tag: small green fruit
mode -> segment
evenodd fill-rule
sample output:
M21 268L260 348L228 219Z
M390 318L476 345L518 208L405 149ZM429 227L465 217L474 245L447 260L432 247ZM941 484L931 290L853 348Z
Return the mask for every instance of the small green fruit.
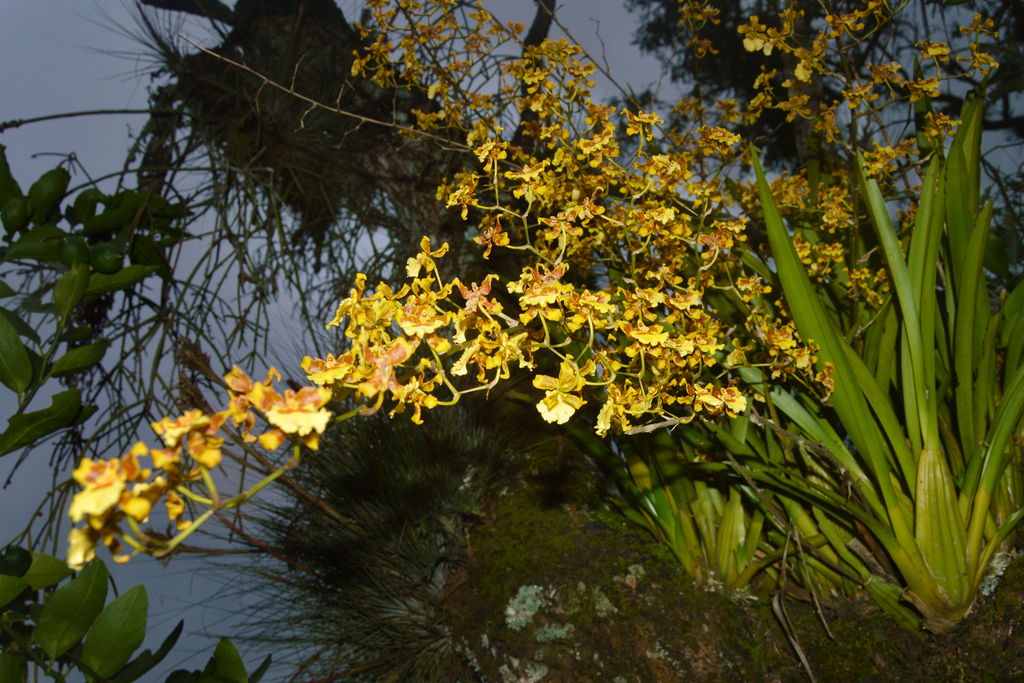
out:
M82 237L75 235L71 235L62 239L58 246L58 258L64 265L71 266L77 263L90 261L90 250L88 244Z
M15 197L8 200L0 211L0 218L8 236L13 237L16 233L24 228L28 223L30 216L24 199L20 197Z
M89 260L93 268L98 272L104 274L113 274L119 271L123 266L123 254L115 245L108 243L102 243L93 246L90 251Z

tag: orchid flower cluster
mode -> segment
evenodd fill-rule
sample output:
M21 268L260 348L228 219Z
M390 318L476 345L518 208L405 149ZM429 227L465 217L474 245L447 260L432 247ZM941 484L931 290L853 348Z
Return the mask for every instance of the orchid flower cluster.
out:
M758 80L759 96L744 108L731 99L708 105L687 97L663 117L634 103L621 110L592 101L596 66L580 47L562 38L522 48L522 24L501 25L478 4L464 22L454 0L367 0L373 25L359 27L371 45L353 64L353 76L425 92L428 105L413 113L422 132L443 130L465 150L465 166L438 189L437 198L475 227L485 260L497 249L524 255L515 273L487 273L479 282L442 278L439 263L449 249L425 237L405 268L409 281L398 290L360 275L327 325L343 329L347 347L323 358L304 357L301 366L313 386L280 395L271 386L276 370L258 384L236 369L226 377L230 407L210 416L197 411L153 424L167 448L151 450L152 470L137 464L148 448L141 443L122 459L82 463L73 476L84 487L71 505L72 518L87 524L72 532L70 564L81 567L101 540L121 559L122 544L166 554L214 511L247 501L254 490L221 501L209 473L220 463L225 427L272 452L291 438L297 459L302 446L314 449L331 420L328 402L354 399L363 414L384 408L420 423L424 410L452 404L469 391L488 391L517 372L531 372L538 414L546 421L563 425L590 404L595 433L626 432L659 420L677 423L741 414L774 383L791 382L824 403L835 388L829 363L818 367L815 342L800 337L784 299L770 286L775 277L762 239L752 240L764 222L756 183L736 180L738 167L751 162L749 149L729 127L755 120L765 108L778 108L795 117L812 118L826 144L840 143L838 101L809 109L809 84L818 77L846 78L824 57L888 11L876 0L852 15L833 16L808 47L795 38L796 9L780 14L781 28L766 27L755 17L739 31L746 50L785 51L797 58L795 72L780 85L791 97L777 98L778 74L765 71ZM790 219L798 257L821 286L859 306L855 319L881 308L890 295L889 277L881 260L859 252L855 181L838 177L820 183L803 172L776 177L771 188L783 217ZM874 67L870 81L843 83L850 108L869 107L882 88L910 100L933 87L928 79L904 79L897 68ZM890 140L865 154L870 172L888 181L913 161L913 145ZM161 497L180 533L167 542L139 529ZM709 3L685 0L680 13L695 28L717 20ZM929 136L943 140L959 122L929 113ZM950 52L929 42L918 47L937 69ZM208 508L191 526L182 518L186 499ZM971 67L983 71L995 65L971 44ZM765 383L741 383L738 368L756 368ZM250 436L258 413L272 428L259 437ZM975 19L974 37L991 33L991 24ZM516 45L522 57L500 57L502 45ZM716 49L695 34L694 45L703 55ZM253 489L264 486L285 471L279 468ZM202 481L206 496L191 490Z
M136 443L124 457L95 461L84 457L71 477L82 487L74 496L68 513L75 525L84 520L85 525L71 529L68 565L77 570L95 558L95 548L101 542L110 550L116 562L123 563L131 559L124 546L162 556L168 554L218 510L239 506L296 463L301 445L314 451L333 414L324 407L331 399L331 391L314 387L280 393L272 385L282 377L273 367L263 382L255 382L236 367L224 379L228 395L228 408L208 416L196 408L174 419L166 418L152 424L153 431L162 438L164 448L150 448L142 441ZM231 435L243 444L257 443L267 451L275 451L287 440L292 438L295 456L248 490L223 500L210 473L222 462L226 431L234 429ZM140 525L148 523L153 507L162 499L178 533L171 538L142 530ZM208 508L195 520L184 519L186 500ZM271 427L257 437L251 434L259 414ZM140 458L150 457L153 467L143 467ZM198 481L206 488L202 494L193 490Z

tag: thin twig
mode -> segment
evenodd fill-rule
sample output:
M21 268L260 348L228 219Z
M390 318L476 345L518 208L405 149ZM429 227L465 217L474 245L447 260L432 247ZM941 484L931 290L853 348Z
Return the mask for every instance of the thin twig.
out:
M574 44L580 48L582 52L594 65L623 95L625 100L639 109L641 109L640 105L624 87L618 83L611 73L610 69L600 66L597 61L582 45L573 35L565 25L563 25L553 11L549 10L545 7L544 9L550 13L553 21L565 34Z
M116 114L138 114L161 115L189 115L184 111L173 109L107 109L103 110L92 110L54 114L32 118L11 120L0 123L0 133L10 129L14 129L27 124L52 120L85 116Z
M660 422L633 428L624 432L625 435L634 435L652 432L662 428L671 428L681 424L687 424L691 422L696 414L683 418L673 418Z
M364 116L338 108L332 107L299 93L292 88L284 86L270 79L244 64L240 63L201 46L182 34L178 34L180 38L191 44L200 51L249 73L262 81L264 85L269 85L310 104L311 108L318 108L363 122L396 130L423 138L431 139L464 151L471 151L470 146L408 126L383 121Z
M810 664L800 645L799 641L793 629L784 605L784 601L786 577L786 555L791 535L787 535L781 567L780 588L772 599L772 607L790 643L793 647L806 672L812 683L816 683Z

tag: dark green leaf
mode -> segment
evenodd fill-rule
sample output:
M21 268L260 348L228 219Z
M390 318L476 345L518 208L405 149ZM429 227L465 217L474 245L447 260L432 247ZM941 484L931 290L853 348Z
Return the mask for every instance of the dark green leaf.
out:
M18 333L8 319L8 315L0 315L0 382L18 394L26 390L31 381L31 366L27 352L19 337Z
M29 188L28 195L33 199L35 206L33 217L34 224L41 224L57 206L63 197L71 178L70 174L65 168L57 167L45 173Z
M11 197L21 197L23 194L17 182L12 175L6 158L4 145L0 145L0 207Z
M58 244L57 240L49 240L45 241L38 241L20 242L16 243L9 248L6 253L5 260L23 260L27 259L41 261L53 261L58 259Z
M198 671L176 670L169 675L165 683L196 683L201 680L201 673Z
M0 455L6 454L31 443L36 440L59 430L71 424L78 416L81 405L81 392L75 387L54 395L50 408L29 413L12 415L9 419L7 430L0 435Z
M33 590L45 589L53 586L72 574L72 570L68 567L64 561L48 554L31 552L32 562L30 567L23 577L29 584Z
M89 337L93 334L93 330L92 325L84 324L72 329L66 330L60 335L60 340L66 342L75 342L80 341ZM92 278L90 278L90 285L92 281Z
M30 326L15 313L0 306L0 315L6 317L8 321L14 328L20 336L28 338L37 344L41 343L40 338L34 329Z
M66 205L63 212L63 216L70 226L74 227L82 221L79 221L76 213L71 205Z
M88 406L83 406L74 420L71 426L76 426L82 424L98 410L97 405L86 405Z
M132 231L127 226L121 230L109 240L109 243L115 246L123 253L127 253L130 239Z
M108 572L102 562L97 560L83 569L79 576L56 591L45 606L36 627L36 636L40 645L49 657L55 658L66 652L84 636L103 609L107 591Z
M149 650L145 650L142 654L120 671L113 679L112 683L130 683L138 679L162 661L168 655L178 639L183 629L183 623L182 619L164 641L161 646L155 654L151 654Z
M26 346L26 350L28 354L32 368L32 378L30 386L34 386L38 384L42 375L42 357L35 351L31 348Z
M251 674L250 674L248 679L249 683L259 683L271 665L272 659L272 655L268 655L256 670Z
M0 608L4 607L20 595L25 590L29 588L29 584L23 579L19 577L7 575L0 575Z
M32 556L29 551L21 547L12 545L6 548L2 557L0 557L0 575L6 575L18 577L22 577L29 569L32 563Z
M39 296L33 295L24 297L19 305L19 309L29 313L55 314L56 308L53 303L43 303Z
M96 273L92 275L87 292L87 296L95 296L128 288L136 284L158 270L160 266L148 266L133 264L125 267L116 273L107 275L107 274Z
M177 212L180 208L180 204L171 204L169 200L155 193L149 197L149 209L154 215L161 216L165 216L180 217Z
M82 263L76 263L59 279L54 288L54 302L56 306L56 313L62 320L67 318L70 313L83 299L88 288L90 277L88 264Z
M226 637L222 637L215 650L213 657L200 678L200 683L248 683L248 677L242 660L237 650Z
M107 348L106 342L71 349L56 361L50 373L52 377L60 377L84 371L98 363L103 357Z
M22 243L39 242L66 237L68 233L52 223L35 227L23 234L16 244Z
M5 260L30 259L43 261L48 260L58 260L58 240L66 236L66 232L51 224L46 224L32 229L24 234L7 249Z
M0 280L0 298L4 298L16 295L16 291L4 282Z
M1004 313L1007 323L1022 312L1024 312L1024 282L1017 284L1012 291L1007 297L1004 303ZM1005 345L1007 341L1004 336L1001 340L1001 344Z
M995 235L991 235L985 248L984 261L984 266L987 270L1004 279L1009 277L1010 273L1010 263L1007 255L1006 246L1003 239Z
M137 585L124 593L111 602L96 619L85 640L82 661L101 677L108 679L125 666L134 652L142 643L145 636L148 608L148 599L144 585Z
M96 207L97 203L106 199L106 196L96 188L89 188L79 193L75 199L73 207L77 220L82 223L85 223L95 215Z
M138 264L150 266L158 266L158 273L160 277L166 280L170 280L173 276L168 263L162 249L155 244L151 237L144 235L137 235L131 250L130 257L133 264Z
M82 234L87 236L112 232L128 226L132 222L139 206L125 205L115 208L107 208L104 212L85 221Z
M8 651L0 652L0 683L24 683L27 679L28 673L26 664L23 658Z

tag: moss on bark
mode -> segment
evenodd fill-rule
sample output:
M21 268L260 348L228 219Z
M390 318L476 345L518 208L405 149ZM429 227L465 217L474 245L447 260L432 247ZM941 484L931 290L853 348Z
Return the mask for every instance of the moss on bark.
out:
M597 482L571 454L563 454L557 469L536 468L519 484L500 493L472 537L472 557L451 618L453 644L467 659L481 681L488 683L633 682L694 681L795 683L809 680L771 609L769 597L708 592L693 585L667 550L602 502ZM1024 680L1024 638L1016 634L1024 603L1024 562L1012 562L992 596L980 599L973 613L947 636L905 633L863 594L819 615L810 605L787 599L787 609L800 644L819 683L976 681L982 683Z

